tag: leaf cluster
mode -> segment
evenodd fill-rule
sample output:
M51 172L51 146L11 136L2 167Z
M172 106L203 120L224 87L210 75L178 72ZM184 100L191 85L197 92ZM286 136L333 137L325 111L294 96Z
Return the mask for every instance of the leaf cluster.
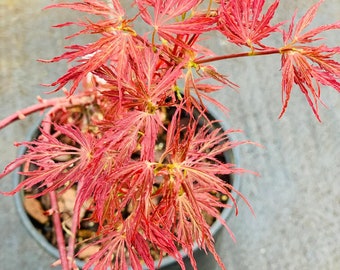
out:
M271 24L280 1L276 0L264 11L265 0L223 0L219 1L185 0L131 0L128 14L120 1L83 0L78 2L54 4L46 8L67 8L93 15L98 19L86 19L55 25L59 28L77 24L81 29L70 37L92 33L98 37L96 41L83 45L74 44L65 48L65 53L43 62L67 61L71 67L51 85L55 91L64 90L65 96L49 100L39 99L39 103L1 121L0 128L31 113L49 108L42 123L39 137L35 140L16 144L27 148L27 152L9 164L0 175L5 176L19 166L24 166L22 173L26 178L17 188L5 194L13 194L23 189L38 187L42 190L37 196L49 193L58 195L77 184L77 195L74 210L74 222L77 226L82 206L91 201L91 219L99 224L96 238L92 244L101 246L100 250L91 256L83 269L129 269L142 269L142 264L154 270L154 252L161 260L164 255L174 256L183 270L185 268L180 249L187 253L194 268L197 269L193 252L194 242L200 248L212 253L221 268L226 269L214 246L214 241L206 215L218 220L228 229L226 222L220 218L220 209L237 207L233 191L246 200L227 180L229 175L246 171L225 160L224 153L245 142L230 142L229 135L236 130L223 130L218 122L210 118L205 105L207 101L227 112L226 106L211 97L211 93L226 87L237 88L237 84L212 66L212 62L247 56L281 55L282 69L282 115L285 111L294 85L302 91L317 118L322 85L331 86L340 92L339 77L339 64L334 58L340 51L339 47L330 48L325 45L312 45L323 31L340 29L340 22L305 31L323 0L311 7L295 26L295 15L286 31L283 22ZM217 55L199 43L210 32L217 32L232 44L245 48L246 52ZM71 269L73 262L73 246L78 243L71 237L68 255L62 248L62 236L58 234L63 269ZM275 33L282 33L283 45L277 48L266 45L266 39ZM144 24L145 32L141 33L137 30L139 24ZM50 210L58 220L58 208ZM228 201L221 201L217 194L227 197ZM71 230L76 233L76 225Z

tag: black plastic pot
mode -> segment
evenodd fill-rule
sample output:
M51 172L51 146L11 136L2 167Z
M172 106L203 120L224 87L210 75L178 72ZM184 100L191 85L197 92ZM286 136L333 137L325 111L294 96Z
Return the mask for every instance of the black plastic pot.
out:
M16 207L22 222L30 234L48 253L57 258L59 258L59 254L58 249L54 246L39 232L36 229L32 223L24 207L23 202L24 192L22 191L14 195ZM198 249L197 245L195 245L194 254L199 269L211 269L216 263L212 255L211 254L207 254L203 251ZM213 106L207 103L208 110L212 118L221 120L220 125L225 130L229 129L230 127L223 114L222 114ZM178 264L171 256L163 258L159 270L180 270L180 266ZM225 159L230 163L234 163L238 168L239 162L239 158L237 148L224 153ZM210 230L215 238L223 227L217 220L216 220L212 225ZM230 183L234 186L236 190L240 190L240 186L239 175L235 174L230 176ZM225 220L229 219L234 209L232 208L226 208L221 213L221 217ZM18 174L19 168L14 174L13 182L15 187L20 183L22 177ZM186 265L186 269L192 269L189 259L183 251L182 254ZM39 133L38 128L35 127L28 138L30 140L36 137ZM77 259L76 262L78 267L82 268L85 262ZM25 148L21 148L19 152L19 156L23 154L26 150ZM232 194L237 201L239 196L233 191ZM158 267L158 261L156 261L154 266ZM230 140L233 140L232 136L228 136Z

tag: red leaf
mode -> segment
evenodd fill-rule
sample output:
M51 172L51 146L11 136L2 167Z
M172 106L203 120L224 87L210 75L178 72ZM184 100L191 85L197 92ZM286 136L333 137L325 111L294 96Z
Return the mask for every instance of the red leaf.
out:
M241 1L237 0L228 0L230 1L223 0L219 10L219 29L229 40L229 41L238 45L243 45L252 48L257 44L260 48L269 48L261 42L261 41L272 33L279 30L277 29L284 23L279 23L273 26L269 24L274 15L279 4L279 0L277 0L270 6L265 14L262 14L262 12L265 0L245 0Z
M110 0L112 7L103 1L103 2L95 0L83 0L82 2L64 3L60 3L47 6L45 9L54 8L67 8L96 15L104 16L107 19L111 19L112 21L116 20L118 23L125 14L125 12L121 5L119 0Z
M151 255L150 251L150 247L147 241L137 232L136 235L134 235L131 247L128 247L130 251L131 252L129 253L134 255L130 258L132 259L131 266L135 269L142 269L141 263L140 262L139 257L142 258L146 266L151 270L155 269L154 266L154 261ZM133 247L136 251L136 253L134 252L133 251Z
M75 23L71 22L55 26L60 27L74 24L83 27L84 29L69 37L73 37L80 34L100 34L101 36L98 40L85 46L75 45L66 47L69 51L61 55L50 60L41 60L45 62L54 62L62 60L66 60L70 62L78 61L80 64L70 68L67 73L49 86L57 86L55 91L59 90L69 82L74 81L69 93L71 96L84 77L90 72L94 71L111 60L114 60L117 74L120 81L126 76L125 72L129 56L134 54L138 42L135 38L135 33L129 25L129 21L124 19L125 12L118 0L112 0L112 7L99 1L93 0L86 0L83 2L67 3L63 3L52 5L46 8L66 8L97 15L103 16L105 20L94 23L90 21L83 21Z
M145 1L139 0L141 1L136 1L139 7L141 14L141 16L147 24L151 25L154 29L154 34L157 33L161 38L171 42L172 43L185 48L190 48L190 45L185 42L181 37L182 35L199 34L213 29L217 19L214 17L203 16L198 14L192 16L185 13L190 14L200 4L201 0L190 0L186 1L172 0L165 0ZM150 8L153 12L149 12Z
M282 57L282 99L283 105L279 118L283 115L286 110L294 84L297 85L305 96L317 119L321 122L318 110L318 103L322 103L320 90L322 85L331 86L340 93L340 63L333 59L340 51L340 47L329 48L325 45L315 46L308 45L313 41L318 40L317 35L325 31L333 29L340 29L340 21L332 24L321 26L304 33L302 32L313 20L319 7L324 0L321 0L310 8L302 18L298 22L294 30L294 16L287 32L283 31L283 38L286 45L281 49Z

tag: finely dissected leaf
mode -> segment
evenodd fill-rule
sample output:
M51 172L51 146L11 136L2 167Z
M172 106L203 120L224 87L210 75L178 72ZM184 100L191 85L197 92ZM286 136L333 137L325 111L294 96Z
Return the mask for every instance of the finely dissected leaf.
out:
M315 16L319 7L324 1L325 0L320 0L320 1L311 7L301 19L300 19L295 28L295 36L298 37L299 37L302 31L311 23Z
M101 239L94 243L102 246L100 250L91 256L88 261L84 266L83 269L86 270L92 269L94 267L99 270L106 270L110 267L114 269L128 270L128 264L126 256L126 248L128 244L127 241L126 236L124 232L124 228L120 228L116 229L111 229L103 232L103 236Z
M150 242L156 247L160 250L160 264L162 259L162 253L164 252L173 257L177 261L180 266L182 270L185 270L185 266L183 260L183 258L175 243L176 243L176 238L167 227L168 224L160 223L158 219L153 220L154 216L151 216L147 225L146 235ZM165 225L163 228L163 224Z
M30 188L36 185L44 187L43 194L45 194L50 191L63 187L66 182L75 183L85 176L84 172L88 169L88 167L92 160L92 154L94 150L95 140L92 136L83 134L75 127L70 128L55 125L54 128L59 132L75 142L82 147L72 146L73 145L63 143L52 135L47 133L42 130L42 134L38 140L30 142L20 143L28 149L27 153L20 157L19 160L24 160L36 166L36 169L22 172L27 178L23 181L12 191L8 194L13 194L24 188Z
M229 40L229 41L238 45L243 45L252 48L257 45L261 48L269 48L261 42L272 33L278 30L283 23L279 23L273 26L269 25L279 4L279 0L277 0L270 6L265 14L262 14L262 12L265 0L245 0L241 1L237 0L233 0L227 1L223 0L220 7L219 14L219 29Z
M130 159L132 154L135 152L139 142L141 147L141 160L154 160L154 148L157 137L157 133L161 125L160 115L158 112L151 114L147 112L135 110L136 111L130 111L122 114L123 118L115 121L111 129L106 131L104 140L108 141L108 147L112 147L120 154L116 161L117 164L119 164L127 159Z
M211 17L198 14L192 16L192 11L200 4L200 0L181 1L177 0L157 0L150 3L149 1L137 0L141 15L145 22L154 28L154 34L156 33L163 39L171 42L172 43L188 49L191 46L185 41L185 37L182 40L181 36L185 36L193 34L200 34L215 29L216 17ZM149 12L151 8L153 12Z
M58 90L65 86L68 82L73 81L73 84L69 91L70 96L74 93L80 82L86 77L89 72L92 72L104 65L109 61L113 61L112 56L115 56L116 68L118 77L121 81L127 74L122 71L127 69L129 55L133 54L137 45L133 44L138 41L130 34L125 33L121 31L114 33L109 33L97 41L91 44L83 46L74 45L66 48L73 50L45 62L54 62L62 60L76 61L78 58L79 64L70 68L69 69L66 74L50 85L53 86L57 86L56 90Z
M130 202L135 210L142 215L147 216L150 210L150 200L153 186L155 179L154 173L153 171L154 169L152 165L145 161L132 161L126 164L123 168L117 168L113 175L114 179L119 182L117 185L117 198L120 197L121 204L118 209L124 209Z
M294 26L295 15L293 16L288 32L283 31L283 38L286 45L290 44L290 45L298 43L302 44L306 43L310 43L317 40L322 38L316 38L316 36L325 31L335 29L340 29L340 21L336 22L337 23L323 25L310 30L304 33L303 32L310 24L316 16L317 11L320 6L325 0L321 0L311 7L301 19L300 19L295 27Z
M190 11L190 10L198 5L202 0L189 0L184 2L177 0L156 0L151 2L143 0L136 0L140 10L142 18L149 24L153 26L156 30L161 27L174 20L177 16L181 16L185 13ZM148 7L153 9L153 16L152 13L148 11Z
M60 7L73 9L92 14L100 15L104 16L105 20L98 22L87 21L74 23L70 22L58 25L55 27L62 27L74 24L85 28L70 37L81 34L100 34L101 36L97 41L83 46L78 45L74 45L66 47L69 51L61 55L50 60L41 60L45 62L54 62L64 60L71 62L79 61L79 64L70 68L67 73L49 86L57 86L56 91L62 88L72 80L73 84L69 91L70 96L74 93L80 83L86 76L90 72L92 72L111 61L115 62L116 73L119 79L118 81L123 80L126 74L125 71L128 64L129 55L133 57L134 53L138 46L139 41L135 37L135 33L129 25L129 21L124 19L125 12L118 1L112 1L113 8L99 1L88 0L83 2L57 4L49 6L49 8Z
M213 17L195 16L182 21L176 22L175 23L162 26L158 27L157 31L158 31L159 35L163 37L166 37L173 34L183 35L194 34L201 34L208 31L212 30L215 26L215 22L216 24L217 18Z
M330 86L340 92L339 72L340 64L329 57L340 51L340 47L336 50L333 48L331 53L325 53L330 49L321 47L315 48L311 48L305 47L293 52L283 54L282 59L282 72L283 80L282 78L283 100L283 106L280 118L286 110L292 89L294 84L298 85L300 89L304 94L315 115L319 121L321 121L318 112L318 104L321 99L320 84Z
M110 0L110 4L112 4L112 7L103 1L103 2L95 0L83 0L82 2L64 3L60 3L47 6L46 9L51 8L66 8L73 9L79 11L97 15L103 16L107 19L111 19L112 21L116 21L120 22L121 18L125 15L125 12L121 5L120 1L116 0Z
M140 233L136 233L133 238L132 245L133 246L129 247L130 253L134 256L130 256L132 261L131 266L135 269L142 269L141 263L140 261L140 256L143 260L146 266L150 269L154 269L154 261L151 255L149 243L147 241L144 237L142 237ZM132 251L134 250L132 249L136 249L136 253Z
M209 62L253 55L282 54L282 115L286 109L294 84L299 87L317 118L322 85L331 86L340 92L340 64L334 59L340 52L340 47L329 48L325 45L310 46L311 42L322 40L317 35L325 31L340 28L340 22L307 30L323 0L311 7L295 26L295 14L287 31L282 31L284 44L283 48L271 48L263 42L269 35L280 30L281 23L270 25L280 0L273 0L265 12L265 0L231 0L213 1L191 0L132 0L137 12L129 19L119 0L85 0L80 2L54 4L47 8L67 8L101 17L59 24L54 27L78 26L80 30L66 38L90 34L99 38L91 44L67 46L65 53L46 62L68 61L70 65L67 73L51 84L58 90L70 83L72 87L64 92L72 97L49 101L47 106L31 107L4 121L4 125L37 111L52 107L43 124L42 134L36 141L17 144L27 147L27 153L10 163L0 175L0 179L21 165L26 166L22 173L26 178L10 195L22 189L37 186L44 189L38 196L48 192L63 191L77 184L77 192L71 236L75 236L81 207L91 200L91 220L99 227L93 244L101 249L91 256L83 269L90 269L141 270L144 263L149 269L155 269L153 254L158 255L161 261L165 255L172 256L184 270L185 266L181 253L186 252L194 269L198 268L194 256L194 242L201 249L212 254L221 268L225 267L214 246L214 241L206 217L220 221L234 239L232 232L220 215L220 209L233 208L238 215L238 207L234 194L239 195L251 209L248 200L228 182L229 175L246 172L223 158L225 152L248 141L236 142L229 141L229 134L237 130L223 130L217 121L211 121L203 101L207 101L227 112L227 108L208 94L226 86L237 88L226 76L218 72ZM232 43L250 48L250 52L216 55L199 44L204 34L218 30ZM132 24L146 23L152 33L139 34ZM66 254L62 251L62 265L67 268ZM72 257L74 246L71 239L68 256ZM211 78L219 85L211 84ZM59 211L53 214L57 219Z
M196 36L214 29L216 21L216 17L206 17L198 16L192 18L158 27L157 32L161 39L166 40L178 46L190 51L192 49L191 38L188 36Z
M151 48L147 47L137 51L134 59L130 59L131 67L131 78L125 82L126 92L125 96L127 101L129 100L134 101L130 104L126 102L125 106L137 106L140 110L151 113L156 110L160 106L164 105L166 98L172 95L173 91L173 87L181 76L182 74L182 69L186 62L184 58L182 62L174 64L167 63L161 58L162 56L158 53L153 52Z
M321 85L331 86L340 93L340 63L333 58L340 53L340 47L329 48L325 45L313 46L308 46L308 44L321 38L315 37L319 34L325 31L333 29L340 29L340 22L323 26L310 30L305 33L302 32L311 22L314 18L317 10L323 1L321 0L309 9L305 15L301 18L294 29L294 16L289 28L288 32L283 32L283 38L286 45L281 49L282 55L282 98L283 106L279 118L283 115L287 107L294 84L298 86L303 94L304 94L316 117L321 122L318 110L318 105L321 100Z
M188 254L194 269L196 269L191 242L197 242L199 247L205 250L209 250L215 257L219 264L224 269L223 263L216 253L213 243L213 239L206 221L203 214L203 209L218 220L219 213L216 208L210 207L231 207L220 202L211 195L206 194L210 192L217 192L226 195L230 200L231 204L236 206L236 214L237 212L236 201L231 194L232 186L219 177L233 173L240 173L244 170L236 168L231 164L226 164L219 158L224 152L233 147L244 142L232 142L228 141L228 135L231 131L224 132L220 129L212 129L212 123L206 123L201 127L197 127L198 123L191 120L192 114L186 114L189 119L189 123L181 124L179 108L173 117L167 133L167 147L161 159L165 165L159 172L159 176L162 176L163 180L155 196L160 196L161 198L154 211L153 217L164 226L168 227L173 232L181 246ZM170 222L175 219L177 222ZM216 210L208 210L212 208ZM226 227L226 223L222 222Z

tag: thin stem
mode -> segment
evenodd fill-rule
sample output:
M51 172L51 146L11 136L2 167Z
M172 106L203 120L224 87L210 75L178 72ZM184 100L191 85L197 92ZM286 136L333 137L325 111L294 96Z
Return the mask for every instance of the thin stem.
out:
M53 210L53 214L52 216L57 242L60 257L62 268L64 270L68 270L71 268L69 268L67 256L65 242L63 234L62 226L60 218L58 205L57 200L57 196L55 191L50 191L49 194L51 202L51 206Z
M211 9L212 5L212 0L209 0L209 2L207 10L207 15L210 14Z
M57 103L57 99L52 99L45 102L35 104L15 113L14 113L11 115L0 121L0 129L4 128L5 127L16 120L23 119L27 116L38 111L42 111L49 107L53 106Z
M61 220L60 217L58 202L57 196L56 192L53 190L49 192L49 195L51 203L51 207L53 211L52 217L53 225L54 225L57 242L58 249L62 268L64 270L70 270L69 266L66 249ZM42 122L42 127L44 131L49 133L51 131L50 128L50 121L44 121L46 122ZM50 114L46 115L47 120L49 120Z
M57 107L59 108L72 106L81 104L85 104L89 103L94 100L91 97L87 96L89 98L84 100L84 96L86 99L86 94L85 96L81 95L82 96L78 96L70 98L63 97L55 98L47 100L39 99L38 97L39 103L35 104L24 109L16 112L11 115L0 121L0 130L2 129L13 122L24 119L27 116L34 113L39 111L43 111L48 108L51 107Z
M245 57L252 56L268 55L273 54L280 54L294 49L287 47L282 47L284 48L267 49L269 50L259 51L254 51L239 53L224 55L207 58L195 61L196 64L210 63L211 62L224 60L228 59Z
M79 217L80 213L75 213L75 210L72 217L72 219L71 234L69 238L68 245L68 252L67 254L68 258L72 258L69 263L69 266L72 267L74 262L74 252L75 248L76 236L79 220ZM81 187L81 182L78 182L77 191L77 195Z

